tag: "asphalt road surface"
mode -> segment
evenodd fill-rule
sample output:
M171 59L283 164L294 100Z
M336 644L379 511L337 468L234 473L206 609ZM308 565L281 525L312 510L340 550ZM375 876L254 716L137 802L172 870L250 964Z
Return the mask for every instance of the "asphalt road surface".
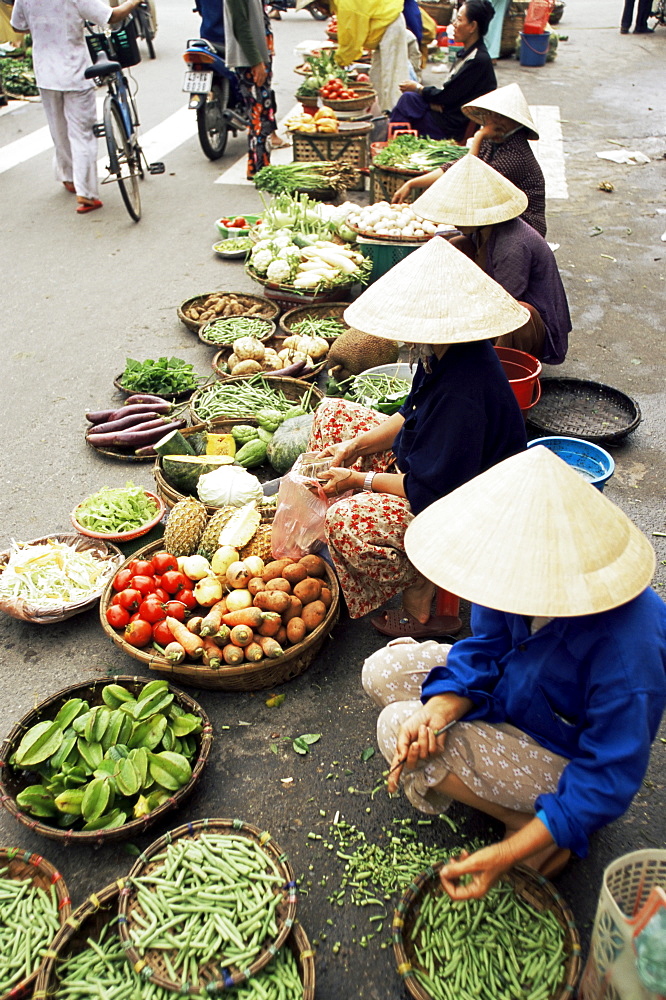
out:
M177 322L176 307L185 297L213 289L258 291L238 263L222 262L211 253L216 217L260 210L259 196L243 179L244 137L231 140L222 162L207 162L197 143L193 116L181 91L183 43L198 32L198 19L174 0L160 0L156 61L145 60L133 70L149 157L166 161L166 175L146 178L142 188L143 219L132 224L113 186L103 187L104 210L77 217L73 200L54 180L41 105L15 102L0 114L0 189L2 193L2 388L4 414L0 469L1 546L69 528L69 513L81 499L105 485L152 484L151 467L104 461L84 445L84 412L121 402L111 383L126 359L176 355L207 372L212 352ZM545 124L549 140L539 151L549 175L548 225L569 298L574 326L568 358L557 374L594 379L626 391L639 401L644 421L632 436L613 450L617 471L605 490L646 532L658 552L657 589L664 594L666 553L663 492L666 459L663 325L666 217L664 83L666 28L640 37L619 35L620 0L570 0L558 30L563 36L556 61L532 70L511 59L497 64L498 84L518 81ZM142 849L161 833L187 819L215 816L241 817L273 833L304 880L299 915L311 938L316 938L319 1000L399 998L402 992L385 931L362 949L357 941L369 928L366 911L326 901L341 874L337 857L307 832L325 836L336 810L375 840L399 818L418 818L405 800L348 792L372 788L383 767L378 754L363 763L362 750L374 744L376 714L359 687L362 659L383 644L367 620L350 621L345 612L322 652L304 675L282 688L287 698L279 709L265 706L266 694L199 693L216 730L212 757L197 790L182 810L135 841ZM148 674L108 641L93 610L56 626L33 626L0 615L3 734L32 707L64 686L109 674ZM606 863L631 849L664 845L664 739L659 739L642 789L625 817L594 837L589 858L573 862L557 881L587 939ZM133 859L120 847L64 847L20 826L4 810L0 816L1 842L45 854L65 875L75 904L128 870ZM294 105L296 44L324 37L324 27L302 12L275 23L277 95L280 117ZM453 808L457 834L444 821L418 828L424 842L448 848L501 832L471 810ZM646 166L620 165L597 158L597 152L624 148L648 154ZM308 756L299 757L277 736L322 733ZM612 194L598 189L602 180L615 185Z

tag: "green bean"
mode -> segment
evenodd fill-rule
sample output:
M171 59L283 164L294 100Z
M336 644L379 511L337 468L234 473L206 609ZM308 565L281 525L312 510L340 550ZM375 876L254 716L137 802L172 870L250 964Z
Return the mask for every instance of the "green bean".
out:
M2 905L0 916L0 994L4 995L20 982L32 974L41 962L48 947L59 928L57 895L36 885L30 879L20 880L9 877L7 867L0 870L0 901Z
M345 323L332 317L326 318L319 318L315 315L309 315L289 328L291 333L301 336L317 336L330 339L336 338L349 329Z
M257 317L230 317L219 319L211 322L201 331L203 336L208 340L217 344L230 345L236 340L246 336L254 337L259 339L263 338L272 327L271 322Z
M289 400L281 390L273 388L269 380L258 374L231 385L227 382L218 381L202 389L193 405L193 409L197 418L205 421L220 416L227 416L231 418L243 418L252 416L261 408L276 410L288 417L290 410L295 409L308 411L316 406L316 400L312 400L312 386L300 401Z

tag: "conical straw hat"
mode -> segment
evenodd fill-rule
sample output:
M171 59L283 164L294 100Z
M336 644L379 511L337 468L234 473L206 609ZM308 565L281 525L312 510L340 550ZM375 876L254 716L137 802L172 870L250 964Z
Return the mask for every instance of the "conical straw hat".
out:
M344 312L345 322L360 331L380 337L409 343L452 344L493 338L522 327L529 320L529 312L464 254L437 235L401 261L371 285Z
M435 584L475 603L515 614L553 617L586 615L616 607L639 595L652 580L656 555L647 539L620 509L545 446L536 446L501 462L428 507L408 527L405 538L406 553L416 568Z
M529 109L529 105L518 83L512 83L479 97L461 108L464 114L472 120L484 124L483 110L492 111L507 117L526 128L528 139L539 140L539 135Z
M462 226L483 226L503 222L521 215L528 205L527 195L497 171L475 156L467 154L455 163L410 206L418 216L434 222Z

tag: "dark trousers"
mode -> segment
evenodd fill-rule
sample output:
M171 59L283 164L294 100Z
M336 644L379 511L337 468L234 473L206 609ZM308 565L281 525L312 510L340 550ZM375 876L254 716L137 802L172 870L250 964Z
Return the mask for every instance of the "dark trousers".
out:
M647 28L647 19L651 12L652 0L638 0L635 31L644 32ZM630 29L634 11L635 0L625 0L621 23L621 28L627 31Z

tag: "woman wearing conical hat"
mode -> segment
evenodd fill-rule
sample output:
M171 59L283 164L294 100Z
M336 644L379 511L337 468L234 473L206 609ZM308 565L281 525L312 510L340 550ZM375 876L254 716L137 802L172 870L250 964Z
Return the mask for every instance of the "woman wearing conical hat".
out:
M623 815L641 785L666 701L666 606L649 586L656 560L649 542L623 512L546 447L536 447L505 460L423 511L408 527L405 542L409 559L429 579L472 602L472 635L449 647L433 642L391 644L369 657L363 668L363 687L382 709L377 723L379 746L392 767L407 759L389 778L389 790L395 790L400 776L410 802L424 812L439 814L455 799L504 823L506 838L448 866L442 872L443 887L455 898L479 897L515 863L527 863L547 875L555 875L572 853L585 857L593 832ZM458 881L464 873L473 876L468 886Z
M539 136L527 102L519 85L513 83L484 95L464 106L462 110L467 117L481 125L471 140L469 152L491 166L514 184L527 195L528 203L520 217L545 238L547 229L545 214L545 182L543 173L528 140L538 140ZM447 163L427 173L411 178L397 190L393 198L394 203L403 203L413 191L420 192L430 187L453 164Z
M417 215L435 222L454 225L463 235L453 237L450 241L530 311L530 320L525 326L496 341L498 345L525 351L549 364L560 364L566 356L571 321L566 295L554 255L547 242L530 226L520 218L527 204L527 196L506 178L478 158L467 156L458 161L410 206Z
M326 399L317 407L309 449L333 455L333 467L322 475L324 492L334 501L325 519L328 544L351 617L358 618L379 607L401 592L403 607L386 611L371 622L386 635L442 636L460 627L459 619L430 617L435 587L418 573L406 557L403 544L405 529L414 515L456 487L507 456L525 448L525 423L489 338L524 324L528 313L469 260L438 237L409 255L370 287L344 312L347 324L365 333L410 344L417 363L410 394L399 410L388 418L367 407L337 399ZM448 284L456 294L441 294Z

